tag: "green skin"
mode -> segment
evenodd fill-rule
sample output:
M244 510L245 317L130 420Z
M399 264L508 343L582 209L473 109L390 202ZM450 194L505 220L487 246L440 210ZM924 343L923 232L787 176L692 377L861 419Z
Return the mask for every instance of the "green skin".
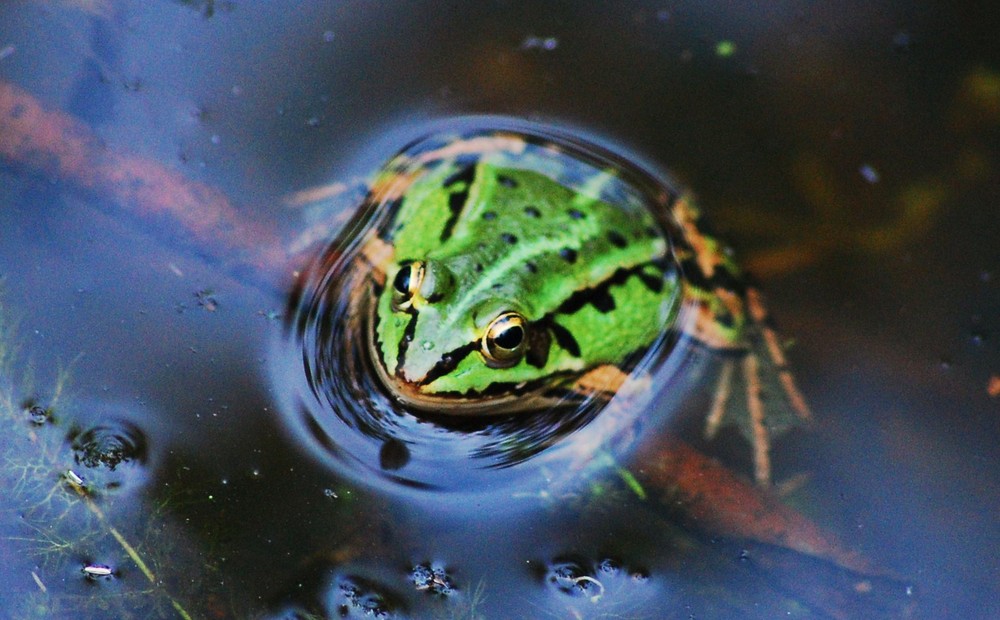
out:
M613 177L599 172L576 192L540 173L479 162L472 171L448 160L414 181L405 193L389 231L395 259L386 269L386 284L376 303L375 347L388 377L419 395L473 398L487 390L492 394L530 382L575 376L602 365L621 366L629 355L650 345L674 322L681 299L681 282L663 267L669 246L661 229L646 208L628 208L596 199L601 187ZM526 318L527 353L512 367L498 368L490 364L481 347L485 330L496 317L511 310ZM392 282L401 268L411 261L422 261L426 274L408 309L394 309ZM588 289L599 292L583 305L566 301ZM457 364L440 365L446 355L462 358Z

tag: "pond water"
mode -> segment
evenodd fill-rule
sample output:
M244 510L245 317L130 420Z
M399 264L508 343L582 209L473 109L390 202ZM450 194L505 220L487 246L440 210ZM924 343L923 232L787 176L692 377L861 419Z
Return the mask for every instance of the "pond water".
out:
M20 618L191 617L629 618L746 617L1000 617L1000 308L1000 63L986 11L929 2L781 3L757 9L722 3L320 2L300 4L196 1L135 4L105 0L9 1L0 6L0 274L0 558L5 569L0 616ZM433 431L441 452L416 459L396 442L341 458L337 436L310 429L294 405L306 372L288 345L297 283L358 207L360 184L404 146L429 133L482 118L503 118L572 132L693 188L711 226L765 290L792 368L817 421L774 442L773 473L784 503L848 552L810 553L725 526L731 511L698 513L689 478L655 477L656 461L687 455L704 468L723 467L739 481L753 476L749 447L732 429L707 442L692 421L711 403L711 381L681 366L671 386L683 413L632 423L612 451L549 459L551 450L509 467L452 467L469 436L450 427ZM600 414L584 429L597 444L603 439Z

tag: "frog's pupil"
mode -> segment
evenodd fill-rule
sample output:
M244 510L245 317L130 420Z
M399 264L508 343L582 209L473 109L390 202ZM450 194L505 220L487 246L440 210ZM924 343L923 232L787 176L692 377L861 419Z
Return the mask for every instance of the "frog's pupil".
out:
M523 328L519 326L515 325L506 328L497 335L494 339L494 343L505 349L514 349L522 342L524 334Z
M396 291L403 295L408 295L410 292L410 284L412 272L412 269L410 265L405 265L398 272L394 279L393 285Z

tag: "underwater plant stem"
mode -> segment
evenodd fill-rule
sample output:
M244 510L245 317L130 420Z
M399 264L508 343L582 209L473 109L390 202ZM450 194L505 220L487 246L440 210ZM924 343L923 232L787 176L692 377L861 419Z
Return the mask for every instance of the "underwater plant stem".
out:
M115 527L111 525L109 520L103 511L93 500L86 489L78 483L67 477L66 482L80 497L91 513L95 515L100 523L107 529L136 565L151 584L155 587L159 586L153 573L136 550ZM166 594L173 607L184 620L192 620L190 615L177 600L168 594Z

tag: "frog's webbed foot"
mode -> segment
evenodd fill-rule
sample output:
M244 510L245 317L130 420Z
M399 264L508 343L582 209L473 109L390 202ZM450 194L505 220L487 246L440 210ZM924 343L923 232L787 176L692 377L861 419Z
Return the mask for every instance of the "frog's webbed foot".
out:
M772 438L794 426L810 422L813 417L788 368L782 347L775 331L769 324L769 319L760 294L756 289L748 288L746 298L748 317L746 350L741 360L726 359L720 371L712 405L706 420L705 437L711 439L725 420L727 412L742 408L733 401L733 386L742 384L745 391L745 410L735 414L734 422L753 447L754 477L759 487L770 487L772 474L770 453ZM764 395L775 394L765 401ZM739 376L734 376L739 363Z

